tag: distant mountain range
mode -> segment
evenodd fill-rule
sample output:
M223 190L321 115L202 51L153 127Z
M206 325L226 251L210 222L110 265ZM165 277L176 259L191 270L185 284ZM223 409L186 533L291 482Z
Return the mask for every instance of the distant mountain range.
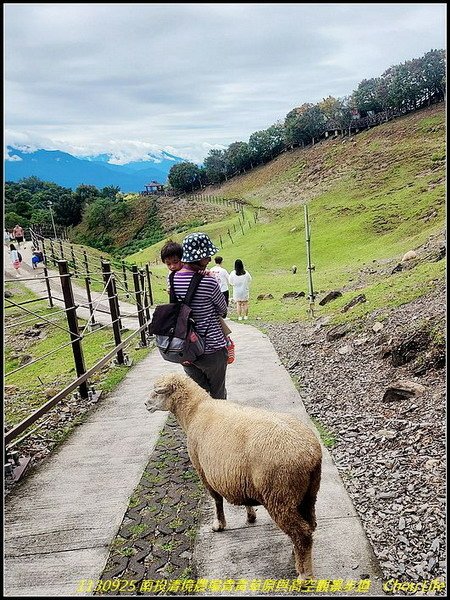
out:
M148 154L148 160L135 161L123 165L109 164L111 155L103 154L85 158L78 158L68 153L57 151L40 149L33 152L26 152L7 146L8 156L14 159L4 160L5 170L5 180L16 182L24 178L35 176L44 181L53 182L64 187L75 189L81 184L92 185L100 189L111 185L120 187L121 192L138 192L145 189L145 185L152 181L156 181L162 184L166 183L169 171L174 164L186 161L185 159L163 152L161 157Z

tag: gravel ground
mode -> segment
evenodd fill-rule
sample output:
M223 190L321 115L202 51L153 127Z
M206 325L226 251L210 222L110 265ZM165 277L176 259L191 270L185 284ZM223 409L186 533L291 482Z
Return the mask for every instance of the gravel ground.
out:
M445 577L445 499L445 316L445 285L431 294L394 310L376 311L363 321L351 326L332 327L324 323L295 323L283 325L266 324L264 328L287 369L296 382L310 417L321 425L335 440L330 452L358 512L386 579L397 578L401 581L419 581ZM400 380L404 382L399 386L391 385ZM398 390L385 393L391 387Z

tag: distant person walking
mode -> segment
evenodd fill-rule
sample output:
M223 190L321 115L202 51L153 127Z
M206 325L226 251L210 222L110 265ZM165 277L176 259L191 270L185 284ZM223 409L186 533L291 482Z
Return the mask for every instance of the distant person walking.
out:
M215 260L216 265L210 269L211 274L212 274L217 278L220 288L220 290L224 295L227 306L229 305L229 274L227 270L222 267L223 258L220 256L216 256L214 260Z
M11 235L9 231L5 228L4 231L4 244L8 246L10 244L11 240Z
M15 245L11 243L10 246L10 257L11 263L13 267L16 271L16 277L20 277L20 273L19 271L22 261L22 257L20 253L15 247Z
M20 249L20 243L24 242L24 229L18 224L17 223L12 232L14 239L17 244L17 248Z
M252 278L249 272L245 270L242 260L238 259L235 262L235 269L230 273L229 282L233 287L233 299L236 303L237 312L238 316L238 320L247 320L248 318L249 295L250 285Z

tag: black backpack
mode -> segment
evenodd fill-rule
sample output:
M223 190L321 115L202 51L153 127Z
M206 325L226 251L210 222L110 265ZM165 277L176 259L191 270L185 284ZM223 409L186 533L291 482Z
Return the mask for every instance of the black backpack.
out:
M170 303L156 306L149 328L150 334L154 335L156 344L163 358L168 361L183 364L190 364L204 354L205 346L205 340L195 331L195 322L192 316L192 311L190 304L203 275L195 273L192 278L184 300L180 301L176 298L173 281L175 273L171 272L169 277L170 285Z

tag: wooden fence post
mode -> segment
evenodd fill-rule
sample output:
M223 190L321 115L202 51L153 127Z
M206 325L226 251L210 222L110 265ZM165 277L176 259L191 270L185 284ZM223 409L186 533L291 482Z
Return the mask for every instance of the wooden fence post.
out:
M61 282L61 286L66 310L66 316L72 344L72 348L77 376L78 377L82 376L86 372L79 331L73 292L67 261L65 260L59 260L58 265ZM88 393L87 382L82 382L79 387L79 392L82 399L88 399Z
M91 317L91 325L96 327L97 323L95 321L93 306L91 293L90 286L91 281L89 271L89 265L87 253L83 249L84 265L86 273L85 278L85 284L88 302L89 309Z
M151 282L151 271L149 270L149 266L147 262L146 265L146 272L147 276L148 288L149 294L150 306L153 306L154 302L153 300L153 296Z
M89 276L89 266L87 254L85 250L83 250L84 260L84 264L86 271L86 275Z
M54 240L50 239L51 255L52 261L55 266L57 265L57 262L55 256L53 241Z
M94 312L91 293L90 286L90 278L88 274L86 274L85 279L85 284L88 303L89 310L90 314L90 322L92 327L96 326L97 324L95 320Z
M140 269L140 282L141 288L144 292L143 301L146 317L147 322L149 323L151 318L149 305L147 292L145 288L145 280L144 269Z
M116 347L121 344L120 322L117 299L117 294L115 294L114 275L111 270L111 265L106 261L102 263L102 267L103 277L108 296L112 325ZM117 351L117 361L119 365L124 365L124 354L122 349Z
M126 267L125 263L122 259L122 271L123 275L124 285L126 292L126 297L129 298L128 281L127 283Z
M136 302L138 312L138 316L139 326L142 327L145 323L145 319L143 313L142 297L142 293L140 289L140 279L137 265L133 265L132 269L135 292ZM140 344L143 348L147 346L147 341L144 329L141 329L141 340Z
M43 267L45 281L46 283L47 292L49 303L49 307L53 309L53 303L52 299L51 290L47 268L44 262L44 269Z
M74 252L74 249L72 244L70 244L72 260L73 261L75 274L77 277L77 269L76 260Z

